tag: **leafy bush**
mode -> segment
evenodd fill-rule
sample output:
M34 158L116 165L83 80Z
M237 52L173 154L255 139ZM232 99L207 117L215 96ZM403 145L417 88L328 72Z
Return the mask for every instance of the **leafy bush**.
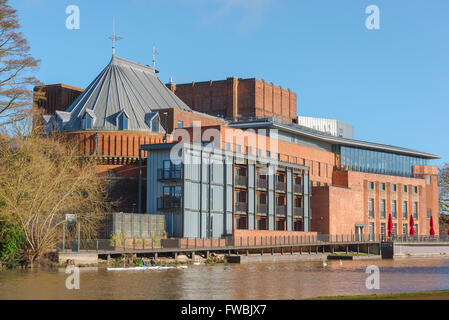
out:
M20 227L16 225L9 222L2 222L0 225L0 259L3 265L9 268L15 268L19 266L24 259L24 236L23 232Z

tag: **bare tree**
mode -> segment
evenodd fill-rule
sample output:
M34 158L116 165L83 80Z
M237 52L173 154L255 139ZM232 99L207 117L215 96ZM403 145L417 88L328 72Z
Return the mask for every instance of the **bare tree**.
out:
M27 137L12 138L5 136L0 136L0 204L0 222L12 223L19 226L23 233L26 259L30 262L34 261L45 253L54 248L60 239L65 214L76 213L78 222L80 222L83 238L91 238L95 236L103 213L109 209L105 190L104 179L97 174L95 163L86 160L80 161L74 144L62 136L56 136L42 137L38 135L31 135Z
M0 0L0 127L19 121L30 115L29 112L32 101L32 92L31 87L39 84L36 78L28 74L32 71L37 70L39 61L33 58L29 53L30 48L22 33L18 32L20 25L17 19L16 10L10 7L7 0Z

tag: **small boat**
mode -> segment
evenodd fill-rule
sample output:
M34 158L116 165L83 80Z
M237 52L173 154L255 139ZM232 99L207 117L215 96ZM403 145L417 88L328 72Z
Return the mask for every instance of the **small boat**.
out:
M186 266L145 266L143 267L139 266L137 267L117 268L107 268L108 271L119 271L138 270L157 270L176 269L185 269L188 267Z

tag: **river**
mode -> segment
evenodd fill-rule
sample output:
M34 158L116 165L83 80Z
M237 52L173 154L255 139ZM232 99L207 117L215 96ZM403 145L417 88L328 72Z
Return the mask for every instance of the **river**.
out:
M149 271L108 271L103 268L80 268L80 290L68 290L65 285L67 275L64 268L49 270L38 269L32 270L8 270L0 272L0 299L297 299L321 296L348 295L380 293L393 293L449 289L449 259L398 259L393 260L379 260L343 261L343 265L339 265L338 261L329 261L327 266L323 267L321 262L308 261L294 262L227 264L197 266L193 265L186 269ZM368 265L377 265L380 270L380 290L367 290L365 283L368 276L365 272Z

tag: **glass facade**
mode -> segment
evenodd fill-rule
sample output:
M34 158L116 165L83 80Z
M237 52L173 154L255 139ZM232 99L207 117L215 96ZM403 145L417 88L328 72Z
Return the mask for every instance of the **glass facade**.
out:
M375 151L345 146L340 146L341 163L341 167L353 171L358 171L372 173L392 175L409 177L413 176L413 165L427 165L428 161L427 159L403 155L391 153Z

